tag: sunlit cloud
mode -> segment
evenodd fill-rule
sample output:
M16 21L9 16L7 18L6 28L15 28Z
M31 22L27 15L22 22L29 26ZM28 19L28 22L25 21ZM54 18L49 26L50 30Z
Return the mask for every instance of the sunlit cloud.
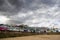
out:
M0 24L6 24L8 21L10 19L4 16L0 16Z

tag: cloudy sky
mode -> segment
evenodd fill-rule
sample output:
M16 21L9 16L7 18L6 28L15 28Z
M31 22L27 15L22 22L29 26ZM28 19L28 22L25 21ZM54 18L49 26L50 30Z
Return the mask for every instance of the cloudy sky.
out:
M54 26L59 27L60 25L60 0L0 0L0 23L2 23L6 24L7 23L12 24L10 23L15 24L27 24L31 26L37 26L35 27L40 26L38 27L42 26L46 26L46 27L50 26Z

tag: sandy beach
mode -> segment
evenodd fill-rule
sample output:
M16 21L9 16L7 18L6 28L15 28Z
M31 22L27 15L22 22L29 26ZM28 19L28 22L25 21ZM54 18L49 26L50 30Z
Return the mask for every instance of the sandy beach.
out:
M20 37L8 38L0 39L1 40L60 40L60 35L36 35L32 36L28 36Z

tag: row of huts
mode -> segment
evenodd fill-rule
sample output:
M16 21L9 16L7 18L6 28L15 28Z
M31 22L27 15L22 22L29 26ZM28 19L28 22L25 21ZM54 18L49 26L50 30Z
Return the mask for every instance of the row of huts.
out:
M54 28L42 27L29 27L26 25L14 25L16 26L8 25L0 24L0 31L10 31L23 32L31 32L40 33L44 32L42 33L51 32L60 32L58 28Z

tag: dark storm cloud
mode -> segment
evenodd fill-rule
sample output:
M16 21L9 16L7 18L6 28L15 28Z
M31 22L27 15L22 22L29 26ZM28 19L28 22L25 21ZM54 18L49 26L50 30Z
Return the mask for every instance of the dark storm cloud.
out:
M22 4L23 6L23 2L20 0L0 0L0 12L5 12L0 14L2 14L8 16L6 15L11 15L9 16L17 14L21 9L22 6L23 8Z
M55 3L56 5L56 0L41 0L42 3L50 6L54 6Z
M56 4L56 1L53 0L23 0L24 1L24 4L22 10L20 11L20 16L21 16L21 14L23 13L23 14L27 14L26 17L19 17L17 16L15 19L18 19L14 21L16 23L15 21L20 21L20 22L25 23L26 21L34 19L35 17L36 19L42 18L43 16L45 16L45 18L52 18L54 16L51 15L46 12L46 13L39 13L39 14L37 12L34 12L35 10L42 9L42 8L46 8L47 10L48 8L54 7L55 4ZM29 11L32 11L34 13L30 15L29 13ZM45 9L42 10L45 11ZM21 13L21 12L23 12ZM12 20L11 20L12 21Z
M4 3L4 1L2 0L0 0L0 5L1 7Z
M54 19L54 18L58 18L59 16L57 16L60 13L56 14L56 12L59 12L59 9L60 7L59 6L57 6L58 8L55 8L55 5L59 5L60 3L59 3L59 0L58 1L57 0L0 0L0 13L1 15L4 15L11 19L9 21L10 23L16 23L16 24L19 24L19 23L26 23L26 21L32 21L32 19L38 19L37 21L39 21L39 19L43 20L43 18L44 18L48 20L48 19ZM37 12L37 11L39 11ZM24 14L22 15L22 14ZM56 14L56 16L55 15ZM18 15L20 15L18 16ZM30 23L32 23L30 22ZM55 14L54 13L55 13ZM12 17L11 16L12 16ZM42 21L41 21L42 22ZM35 22L36 23L36 22ZM39 23L39 22L38 22ZM28 24L28 23L27 24Z
M30 10L34 10L44 7L48 7L46 6L50 7L54 6L56 4L56 0L55 1L53 0L23 0L25 1L24 4L25 4L24 7L25 9ZM41 7L41 5L42 5L42 6Z
M8 16L7 15L9 16L17 14L19 11L23 9L27 11L30 10L35 10L40 8L40 5L45 4L45 6L52 6L56 3L54 1L50 0L0 0L0 6L1 4L0 9L1 12L6 12L1 14ZM41 7L42 9L42 6ZM23 12L23 11L22 10L22 12Z

